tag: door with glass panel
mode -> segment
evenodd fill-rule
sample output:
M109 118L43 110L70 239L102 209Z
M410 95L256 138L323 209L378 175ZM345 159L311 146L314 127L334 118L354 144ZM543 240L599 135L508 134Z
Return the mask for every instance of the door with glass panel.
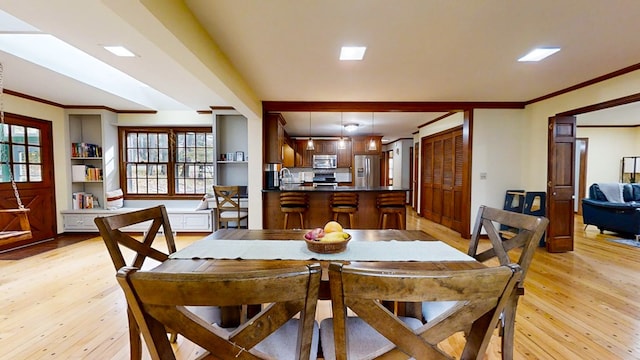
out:
M0 250L45 240L53 237L57 234L56 221L55 191L54 184L52 140L52 122L6 113L4 127L0 129L0 144L2 148L0 152L0 208L5 209L18 208L17 197L26 208L30 209L29 218L32 231L32 239L20 241L19 243L0 243ZM5 228L12 219L0 219L0 228ZM15 181L17 193L13 189L10 177L12 173Z

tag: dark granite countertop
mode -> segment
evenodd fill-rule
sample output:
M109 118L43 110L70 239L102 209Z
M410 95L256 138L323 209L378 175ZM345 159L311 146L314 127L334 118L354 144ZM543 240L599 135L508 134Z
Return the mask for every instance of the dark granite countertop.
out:
M297 184L295 185L285 185L278 189L265 189L261 191L266 192L294 191L315 192L361 192L389 191L409 191L409 189L400 187L392 186L363 187L355 186L316 186L318 187L310 186L302 186Z

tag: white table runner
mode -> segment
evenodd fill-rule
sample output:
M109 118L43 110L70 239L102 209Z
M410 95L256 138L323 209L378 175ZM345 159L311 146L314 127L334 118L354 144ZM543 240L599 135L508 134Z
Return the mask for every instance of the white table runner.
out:
M356 261L475 261L472 257L440 241L399 241L395 240L387 241L349 241L346 251L335 254L319 254L308 250L305 241L287 240L224 240L204 239L196 242L185 248L170 255L171 259L244 259L267 260L331 260Z

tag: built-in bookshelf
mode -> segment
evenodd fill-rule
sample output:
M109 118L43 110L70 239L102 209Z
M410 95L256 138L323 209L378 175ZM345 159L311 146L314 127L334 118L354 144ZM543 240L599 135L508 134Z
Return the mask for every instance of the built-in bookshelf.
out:
M73 210L96 209L104 208L106 201L105 195L107 191L119 188L119 182L116 163L117 150L117 128L114 124L116 118L115 114L108 112L101 112L93 114L82 114L68 113L69 148L70 194L68 209ZM109 149L109 159L105 158L104 149Z
M213 122L213 127L215 134L216 144L215 148L216 168L216 184L221 185L231 185L248 186L248 161L247 157L248 151L248 128L247 119L242 115L230 113L230 114L225 113L221 114L214 113Z

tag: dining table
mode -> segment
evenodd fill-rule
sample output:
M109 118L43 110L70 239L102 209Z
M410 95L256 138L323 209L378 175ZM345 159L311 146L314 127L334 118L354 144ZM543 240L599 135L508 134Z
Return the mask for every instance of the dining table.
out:
M308 250L303 235L309 230L253 229L221 229L205 237L170 255L169 259L150 271L157 272L180 273L188 272L211 273L248 271L261 269L297 266L303 264L320 263L323 269L322 279L319 291L319 299L326 300L330 299L327 270L330 262L340 262L359 267L407 270L460 270L481 268L485 266L471 257L421 230L374 229L366 230L344 229L351 237L345 251L337 254L318 254ZM421 306L417 304L393 304L394 310L400 314L421 318ZM237 326L241 319L238 309L229 308L222 312L222 326Z

